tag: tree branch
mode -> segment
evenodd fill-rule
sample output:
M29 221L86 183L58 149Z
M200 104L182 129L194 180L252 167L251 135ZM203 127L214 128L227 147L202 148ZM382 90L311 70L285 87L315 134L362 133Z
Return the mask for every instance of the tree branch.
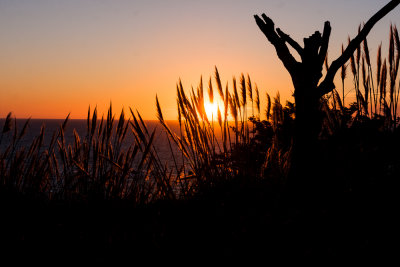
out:
M326 57L328 49L329 42L331 31L330 21L326 21L324 25L324 28L322 37L322 41L320 50L319 54L320 60L320 64L322 65Z
M319 94L322 96L332 91L335 87L333 80L339 68L347 62L361 43L367 36L375 24L386 15L396 7L400 4L400 0L392 0L385 6L369 19L357 36L351 41L345 51L334 61L332 63L328 71L324 80L318 87Z
M282 31L281 29L277 28L276 30L278 34L281 38L282 40L286 42L294 48L302 58L303 54L303 48L294 40L287 34Z
M270 43L275 47L277 54L279 58L283 63L285 67L289 72L290 74L294 74L296 64L298 63L290 52L284 40L276 33L274 23L271 19L264 14L262 14L262 20L258 15L254 15L255 20L258 26L267 38Z

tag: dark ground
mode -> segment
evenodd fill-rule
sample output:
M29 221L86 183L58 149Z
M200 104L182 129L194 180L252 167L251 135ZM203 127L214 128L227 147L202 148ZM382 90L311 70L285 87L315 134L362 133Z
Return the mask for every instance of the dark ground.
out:
M141 207L133 207L131 203L121 201L71 202L54 202L2 192L0 202L2 215L0 228L3 263L7 258L16 263L95 263L105 262L111 264L126 262L134 265L142 260L147 263L162 262L183 263L210 262L220 260L226 263L231 262L260 260L259 265L277 262L315 262L322 266L334 263L340 266L351 262L377 262L381 265L388 260L399 261L399 225L398 214L400 165L397 140L379 136L373 146L367 145L370 137L364 134L352 133L344 140L339 138L322 145L322 150L331 153L321 153L321 162L317 162L320 180L311 188L296 189L296 194L289 190L283 190L267 179L256 182L241 178L223 184L191 200L179 201L164 201Z

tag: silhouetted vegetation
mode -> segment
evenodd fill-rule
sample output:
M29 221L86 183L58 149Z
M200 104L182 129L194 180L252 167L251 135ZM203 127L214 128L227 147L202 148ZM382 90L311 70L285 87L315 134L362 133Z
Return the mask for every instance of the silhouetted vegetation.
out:
M349 39L349 43L340 56L329 65L327 61L327 55L331 31L331 27L329 21L325 21L323 33L317 31L309 37L305 38L303 47L280 29L275 27L273 20L266 15L262 13L262 19L257 15L254 16L256 23L268 40L274 47L279 58L291 76L294 88L294 95L296 107L296 115L292 159L290 170L289 180L297 183L299 179L303 179L309 177L312 179L318 179L318 172L312 174L310 170L315 169L309 163L316 161L318 156L317 143L322 124L322 116L320 106L321 98L336 88L334 81L336 74L353 55L356 50L360 50L360 46L376 23L399 5L400 1L396 0L392 0L377 12L363 25L359 27L359 31L356 37L351 40ZM301 60L297 61L289 49L289 45L297 52ZM324 78L323 71L325 61L326 73ZM356 56L361 56L358 52Z
M80 136L75 130L73 143L66 142L65 132L69 117L61 125L48 144L44 144L45 125L29 146L22 145L22 140L28 129L29 119L20 130L11 114L4 119L0 135L0 173L1 241L4 246L3 255L17 262L85 263L106 262L114 265L124 261L135 263L140 260L189 263L211 259L256 261L317 261L323 264L348 259L382 261L397 257L396 236L400 162L398 102L400 87L398 76L400 44L397 28L391 25L388 57L384 60L379 46L376 66L372 63L366 38L350 57L351 74L345 61L341 67L342 80L352 74L354 88L340 92L333 89L318 100L318 111L321 116L321 126L313 150L316 154L311 158L305 158L310 175L297 180L289 180L297 122L295 102L282 105L279 94L272 98L268 93L266 107L261 107L258 87L245 74L224 84L216 67L214 77L209 78L206 91L202 77L196 89L184 90L181 81L177 82L177 104L179 131L175 131L164 118L160 101L156 97L156 108L161 128L150 129L139 113L131 110L128 118L123 110L117 120L110 105L106 118L99 117L96 109L88 111L86 133ZM171 156L169 162L162 162L154 141L157 131L164 131ZM207 117L204 103L218 101L220 105L216 117ZM352 104L344 91L354 91L357 97ZM125 147L126 140L135 140Z

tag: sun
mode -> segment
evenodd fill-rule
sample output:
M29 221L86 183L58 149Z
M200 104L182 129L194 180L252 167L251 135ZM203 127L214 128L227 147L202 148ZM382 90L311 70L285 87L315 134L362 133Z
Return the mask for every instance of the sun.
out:
M210 121L212 119L216 120L218 116L218 106L216 102L210 103L212 102L205 101L204 103L204 107L207 117Z

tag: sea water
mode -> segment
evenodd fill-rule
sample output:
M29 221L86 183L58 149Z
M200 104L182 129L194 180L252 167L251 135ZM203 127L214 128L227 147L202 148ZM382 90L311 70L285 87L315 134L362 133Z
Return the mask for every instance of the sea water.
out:
M159 158L163 164L171 165L175 164L172 155L180 162L182 161L182 155L175 143L170 140L169 143L167 135L162 125L157 121L149 121L145 121L146 126L150 135L155 129L155 134L153 144ZM57 133L64 121L63 119L30 119L26 132L18 143L17 145L17 149L24 147L28 149L36 137L40 135L42 127L44 127L44 133L43 146L42 150L48 148L54 133ZM87 136L87 120L71 119L67 122L64 132L64 136L66 145L73 145L74 141L74 131L76 131L82 141ZM20 134L27 119L22 119L12 120L11 130L9 132L2 134L5 119L0 119L0 139L1 137L0 151L3 152L13 139L16 127L17 131L17 136ZM130 126L129 127L121 149L125 151L134 146L136 142ZM168 121L168 125L171 130L176 133L179 133L179 125L177 121ZM117 124L118 120L113 123ZM116 126L115 124L114 129L115 131Z

